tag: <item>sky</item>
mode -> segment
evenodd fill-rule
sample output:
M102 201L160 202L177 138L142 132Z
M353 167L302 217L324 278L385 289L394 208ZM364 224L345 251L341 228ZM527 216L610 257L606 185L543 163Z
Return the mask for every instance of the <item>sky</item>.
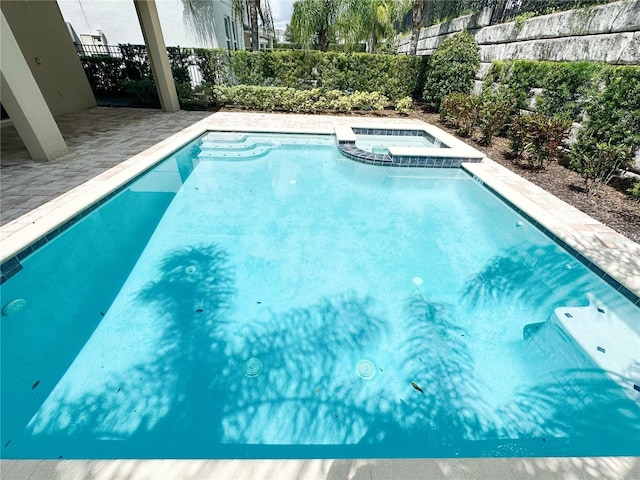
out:
M275 29L285 29L286 25L290 22L294 0L269 0L269 5L270 3L274 24Z

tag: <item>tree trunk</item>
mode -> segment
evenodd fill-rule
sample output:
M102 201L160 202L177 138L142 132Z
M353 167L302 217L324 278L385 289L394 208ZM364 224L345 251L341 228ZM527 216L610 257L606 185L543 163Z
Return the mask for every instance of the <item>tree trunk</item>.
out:
M249 7L249 11L251 31L251 46L253 51L258 51L260 47L259 42L258 19L259 0L250 0Z
M325 29L321 29L323 30L318 31L317 38L317 49L323 52L327 52L328 50L329 42L328 33Z
M368 53L374 53L377 45L377 37L375 29L373 29L370 33L369 39L367 45L367 49Z
M422 24L426 11L429 0L413 0L412 17L412 32L410 44L408 53L411 55L416 55L417 51L417 45Z

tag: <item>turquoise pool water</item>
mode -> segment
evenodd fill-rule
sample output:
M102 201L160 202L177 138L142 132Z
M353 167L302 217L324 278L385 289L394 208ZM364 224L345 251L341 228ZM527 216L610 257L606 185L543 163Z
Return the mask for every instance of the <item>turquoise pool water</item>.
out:
M435 141L430 141L423 136L409 136L387 135L361 135L356 135L356 146L360 149L374 153L388 153L388 147L391 146L414 147L440 147L439 142Z
M640 392L625 387L627 379L607 374L552 317L555 308L603 306L604 318L625 321L637 330L638 309L462 170L383 168L350 161L340 155L331 136L313 136L213 134L186 147L22 261L22 269L2 285L2 305L17 298L26 300L24 309L2 318L2 458L241 458L563 456L640 454Z

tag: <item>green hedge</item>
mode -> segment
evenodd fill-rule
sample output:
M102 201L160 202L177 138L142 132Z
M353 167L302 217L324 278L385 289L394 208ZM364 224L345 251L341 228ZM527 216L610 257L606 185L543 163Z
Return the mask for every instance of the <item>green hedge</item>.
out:
M640 147L640 66L614 66L599 62L560 62L516 60L512 61L494 62L485 82L485 88L497 84L503 85L518 98L518 108L525 108L533 96L533 89L539 89L535 98L536 110L543 115L566 121L579 121L583 126L578 131L577 138L570 151L571 167L583 176L588 191L595 191L609 181L615 172L631 166L633 153Z
M93 56L81 56L80 60L83 66L85 73L94 93L99 96L104 95L115 95L124 93L124 88L123 81L125 80L122 59L104 55L95 55Z
M508 86L510 90L518 99L518 107L523 108L527 107L533 89L542 89L542 93L536 98L536 108L541 114L572 120L579 120L591 93L601 84L603 73L612 67L600 62L585 61L575 62L562 62L519 60L511 61L494 61L490 71L484 82L485 87L496 83Z
M290 87L267 87L248 85L239 85L235 86L214 86L205 91L209 96L210 101L242 108L257 109L272 111L307 112L346 112L354 110L381 110L390 105L389 99L378 92L355 92L350 94L337 90L327 90L319 88L302 90Z
M636 148L640 147L640 66L614 66L598 62L559 62L516 60L494 63L485 81L485 87L496 84L503 84L519 98L519 108L524 108L532 95L532 88L542 89L536 100L536 110L545 115L570 120L582 122L584 127L579 136L579 141L589 136L597 143L608 142L623 144Z
M480 57L479 48L473 36L465 30L455 35L446 39L437 47L430 60L429 67L429 72L425 80L423 96L426 106L435 111L438 111L444 98L451 93L469 93L472 89L474 78L480 64Z
M189 67L198 66L205 84L212 85L239 85L274 86L301 89L321 88L325 90L338 90L349 93L359 92L378 92L394 101L409 96L418 97L422 89L427 58L423 57L380 54L325 52L302 50L281 50L252 52L243 50L231 51L220 49L188 49L177 47L168 47L168 54L174 79L182 92L191 82ZM140 45L119 45L122 58L106 56L85 56L81 59L93 90L99 95L116 95L125 93L130 90L131 82L148 82L151 77L151 70L146 48Z
M348 92L361 91L372 92L376 91L394 100L413 95L422 90L419 83L421 64L426 60L414 56L356 53L326 52L298 50L278 50L265 52L233 51L229 53L229 62L231 73L230 83L264 86L276 86L303 89L317 88L336 89Z

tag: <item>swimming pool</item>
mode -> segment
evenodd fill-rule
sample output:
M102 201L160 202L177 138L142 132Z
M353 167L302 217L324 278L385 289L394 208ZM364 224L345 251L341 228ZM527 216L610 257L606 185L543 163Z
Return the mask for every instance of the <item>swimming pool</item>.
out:
M611 320L637 313L634 307L461 170L408 170L356 164L339 156L330 137L306 137L294 144L286 137L270 135L268 155L212 158L196 144L179 153L21 262L23 268L3 285L3 298L26 298L25 309L2 319L3 457L84 458L395 457L637 454L631 438L638 433L637 406L626 391L594 367L594 361L550 318L557 308L589 308ZM103 280L100 292L89 286L97 271ZM14 371L5 365L24 365ZM563 398L563 390L577 392ZM584 418L600 419L587 425Z

